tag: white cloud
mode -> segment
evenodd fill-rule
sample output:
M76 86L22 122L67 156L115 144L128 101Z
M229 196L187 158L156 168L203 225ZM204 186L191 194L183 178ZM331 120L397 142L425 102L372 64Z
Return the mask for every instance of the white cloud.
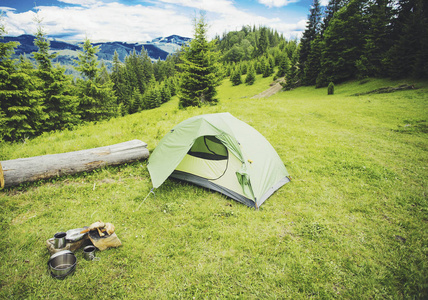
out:
M41 6L37 7L38 11L38 15L42 18L42 25L46 33L53 36L59 36L64 33L71 32L77 33L71 39L82 39L86 36L92 40L101 40L140 41L150 40L156 37L161 36L169 35L173 33L189 37L192 33L192 24L188 17L177 14L173 11L154 7L147 7L140 5L128 6L113 1L112 3L100 4L90 7L71 7ZM9 35L30 34L35 34L37 26L34 21L35 13L31 11L21 13L16 13L10 12L6 13L6 29Z
M167 3L182 6L194 8L199 10L203 10L209 12L214 12L219 13L236 11L236 9L231 1L227 0L160 0L159 2Z
M288 4L297 2L300 0L258 0L258 2L269 7L269 8L274 7L280 7L288 5Z
M37 6L38 17L42 19L42 25L47 35L61 37L65 39L82 40L87 36L92 41L114 41L143 42L161 36L176 34L189 37L193 37L193 25L194 9L207 11L207 22L209 26L208 34L211 39L217 34L233 30L240 30L243 25L262 25L276 29L287 37L296 37L305 28L306 20L302 20L297 23L287 23L281 18L269 18L238 9L231 0L157 0L153 6L133 5L127 5L116 2L105 3L94 0L61 0L62 2L80 5L64 7L52 6ZM37 26L34 20L36 13L32 11L17 13L9 9L5 14L4 21L8 35L35 34Z
M77 5L86 6L91 6L97 3L99 1L95 0L59 0L57 1L62 2L64 3Z
M320 0L320 5L323 6L327 6L329 2L329 0Z
M189 7L206 11L208 24L210 25L209 31L209 35L212 39L216 34L220 35L224 32L241 29L243 25L262 25L277 29L279 33L283 33L288 38L293 38L299 35L300 31L305 29L306 21L303 19L303 29L301 25L302 21L296 24L292 24L286 23L282 20L277 18L269 18L249 13L245 11L241 10L234 6L233 2L228 0L159 0L165 3ZM269 2L285 2L289 3L299 1L297 0L262 0Z
M9 7L4 7L0 6L0 12L14 11L16 9Z
M8 35L17 35L35 33L37 28L36 23L34 19L36 16L35 12L31 11L16 14L12 11L7 11L4 16L5 29Z

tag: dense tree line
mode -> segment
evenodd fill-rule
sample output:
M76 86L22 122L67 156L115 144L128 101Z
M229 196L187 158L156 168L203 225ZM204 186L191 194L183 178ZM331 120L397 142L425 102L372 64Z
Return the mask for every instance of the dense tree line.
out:
M241 30L224 33L222 37L216 36L216 49L220 54L225 76L229 77L233 85L238 85L242 83L249 85L254 84L257 74L267 77L274 75L274 79L285 77L289 77L288 82L293 82L295 78L294 71L298 69L298 61L299 45L297 40L287 40L283 35L279 35L277 31L271 29L263 26L257 27L243 26ZM285 88L290 88L287 83Z
M117 52L113 62L113 69L110 73L104 64L99 62L97 57L98 47L94 47L87 38L81 46L81 50L76 61L76 71L81 75L77 78L65 74L65 69L58 65L53 65L52 62L56 55L50 53L50 42L39 25L35 41L38 51L33 54L34 62L21 55L19 59L13 59L14 49L18 46L16 42L0 43L0 140L14 141L33 137L45 132L71 128L83 122L90 122L103 120L156 107L167 101L176 93L177 81L176 76L178 55L170 55L166 61L158 61L153 63L144 49L140 53L132 52L126 57L124 62L119 61ZM0 25L0 37L4 37L5 31L4 26Z
M306 29L301 40L299 60L299 68L301 83L305 85L327 86L329 82L340 82L354 78L361 79L368 77L387 77L394 78L415 77L426 78L428 74L428 7L428 2L423 0L331 0L325 10L323 11L318 0L314 0L310 13Z

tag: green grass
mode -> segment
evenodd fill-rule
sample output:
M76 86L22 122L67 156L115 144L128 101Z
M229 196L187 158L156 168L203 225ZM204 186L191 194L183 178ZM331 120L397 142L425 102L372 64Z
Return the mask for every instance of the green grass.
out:
M114 167L106 167L93 172L28 184L0 191L0 241L0 298L60 298L75 299L94 298L165 299L169 298L320 299L423 299L428 297L428 206L427 202L428 114L428 83L410 81L421 89L386 94L350 95L402 83L385 80L372 80L362 85L357 81L335 86L335 95L327 96L327 90L306 87L287 92L281 92L267 99L249 99L267 88L271 80L258 78L255 85L234 87L226 80L219 89L220 102L218 106L177 110L177 98L157 109L96 124L81 126L72 131L57 132L15 144L0 144L0 160L77 150L108 145L134 139L146 141L151 152L167 131L181 121L198 114L227 111L256 128L270 141L284 162L293 180L278 190L257 212L223 196L189 184L168 180L136 210L152 186L145 161ZM89 263L83 259L82 250L77 251L78 264L75 274L61 281L50 277L46 265L49 255L44 242L56 232L88 225L97 220L113 223L124 246L95 253L101 261Z

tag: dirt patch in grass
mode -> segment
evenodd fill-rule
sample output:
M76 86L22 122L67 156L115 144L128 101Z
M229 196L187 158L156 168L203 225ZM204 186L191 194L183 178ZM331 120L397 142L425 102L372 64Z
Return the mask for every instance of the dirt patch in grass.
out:
M285 82L284 78L280 78L282 79L279 79L274 82L273 83L270 88L252 97L253 99L266 98L267 98L279 92L282 88L281 82Z

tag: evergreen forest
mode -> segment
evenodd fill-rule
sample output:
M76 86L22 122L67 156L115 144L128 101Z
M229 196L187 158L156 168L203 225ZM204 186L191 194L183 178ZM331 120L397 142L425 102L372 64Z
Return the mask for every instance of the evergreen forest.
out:
M76 67L79 77L67 76L63 67L52 63L55 56L50 50L50 43L40 23L36 35L35 45L39 50L33 53L33 60L23 56L13 60L14 49L18 46L15 42L0 43L0 141L21 141L52 131L70 129L84 122L96 122L158 107L176 95L180 98L180 109L189 106L213 105L217 102L216 89L222 79L228 78L232 85L253 85L257 74L280 80L286 91L302 85L321 87L354 79L363 80L369 77L404 78L428 78L428 2L423 0L331 0L326 7L321 6L319 0L314 0L309 14L306 28L301 39L288 40L274 29L263 26L244 26L238 31L232 31L218 35L211 41L207 41L207 24L202 14L199 20L195 18L195 35L190 43L164 61L152 62L144 48L139 52L133 51L121 62L116 52L111 71L97 56L98 48L87 39L82 43ZM3 25L0 25L0 38L7 34Z

